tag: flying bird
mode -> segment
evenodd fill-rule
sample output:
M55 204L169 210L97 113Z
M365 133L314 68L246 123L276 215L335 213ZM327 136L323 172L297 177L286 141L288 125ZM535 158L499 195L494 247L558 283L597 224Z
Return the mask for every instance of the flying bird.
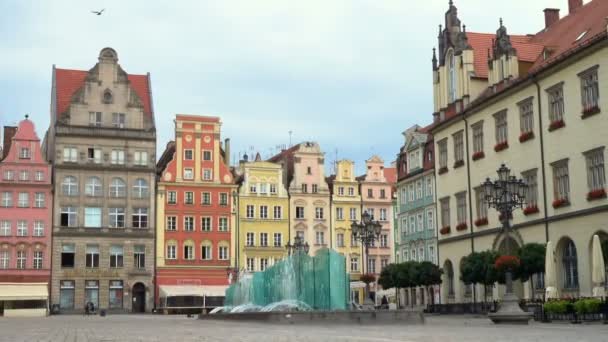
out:
M91 11L91 13L93 13L99 16L100 15L105 11L105 8L99 11Z

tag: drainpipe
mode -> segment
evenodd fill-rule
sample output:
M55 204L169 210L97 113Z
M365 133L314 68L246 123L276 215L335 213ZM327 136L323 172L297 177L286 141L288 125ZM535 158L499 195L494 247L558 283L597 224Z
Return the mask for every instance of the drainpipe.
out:
M470 160L471 162L469 151L469 144L468 123L467 119L463 115L463 119L465 124L465 146L466 150L465 151L467 158L466 166L467 170L467 181L468 193L469 207L468 205L469 212L469 216L471 240L471 251L473 252L475 251L474 246L473 227L474 225L472 207L471 175L470 168ZM475 306L476 300L476 289L473 285L473 302Z
M543 126L542 115L541 90L540 85L537 80L536 76L533 76L533 81L536 86L537 90L538 116L539 137L540 141L541 163L542 182L543 190L543 204L544 212L545 236L547 243L549 240L549 224L548 219L547 196L546 173L545 163L544 146Z

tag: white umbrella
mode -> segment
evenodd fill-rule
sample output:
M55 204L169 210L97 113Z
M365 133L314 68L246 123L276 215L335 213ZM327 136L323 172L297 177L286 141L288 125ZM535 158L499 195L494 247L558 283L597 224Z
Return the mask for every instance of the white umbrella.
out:
M556 272L556 266L554 252L553 247L551 241L549 241L546 246L545 267L545 281L546 295L546 299L559 298L557 287Z
M592 254L592 272L593 294L594 297L604 297L605 295L604 287L605 277L605 266L601 247L600 240L598 235L593 235Z

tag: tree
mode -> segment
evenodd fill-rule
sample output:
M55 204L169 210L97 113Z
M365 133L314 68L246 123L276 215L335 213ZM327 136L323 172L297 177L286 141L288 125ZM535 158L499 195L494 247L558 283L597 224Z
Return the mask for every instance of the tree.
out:
M475 285L480 284L484 284L484 301L487 296L486 289L487 285L492 285L499 280L499 275L494 266L494 264L499 255L498 252L489 250L488 251L478 252L473 252L464 258L461 264L461 274L460 279L466 284L471 284Z
M517 255L520 259L520 266L517 275L523 281L530 280L533 291L534 289L534 281L532 276L537 273L545 272L545 263L546 245L537 243L528 243L521 246L517 251Z
M423 286L426 294L428 292L428 287L434 285L441 284L441 276L442 272L440 268L436 265L428 261L424 261L417 264L417 272L415 282L418 286Z
M383 268L378 279L378 284L384 289L396 288L395 289L397 301L397 305L399 308L400 302L399 304L400 298L399 292L398 279L399 265L392 263Z

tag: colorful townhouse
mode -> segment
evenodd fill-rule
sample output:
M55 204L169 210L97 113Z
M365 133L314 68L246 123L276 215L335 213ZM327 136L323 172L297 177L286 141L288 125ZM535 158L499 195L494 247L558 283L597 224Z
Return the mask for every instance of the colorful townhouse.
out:
M234 239L237 234L234 230L236 215L234 199L237 189L229 164L229 138L222 147L221 139L221 123L218 117L190 115L176 115L175 124L175 141L169 142L158 163L157 202L156 280L157 307L166 312L176 312L181 311L198 312L222 305L224 294L228 284L227 270L234 266L235 246Z
M237 249L238 267L246 272L252 272L263 271L287 255L285 246L290 239L289 224L289 196L283 182L283 171L279 164L263 161L258 153L253 161L248 161L247 154L238 167L238 181L240 185L237 203L239 216L238 215Z
M36 134L34 124L27 116L15 127L5 127L3 153L0 164L0 316L45 316L49 309L49 289L51 277L51 228L52 206L51 167L45 160L41 153L40 140Z
M299 236L311 245L309 254L313 256L318 249L331 247L332 243L330 231L331 214L330 209L330 192L325 178L324 161L324 155L318 143L309 141L295 145L272 157L267 161L280 164L283 172L283 181L290 195L289 219L290 223L290 233L292 237Z

